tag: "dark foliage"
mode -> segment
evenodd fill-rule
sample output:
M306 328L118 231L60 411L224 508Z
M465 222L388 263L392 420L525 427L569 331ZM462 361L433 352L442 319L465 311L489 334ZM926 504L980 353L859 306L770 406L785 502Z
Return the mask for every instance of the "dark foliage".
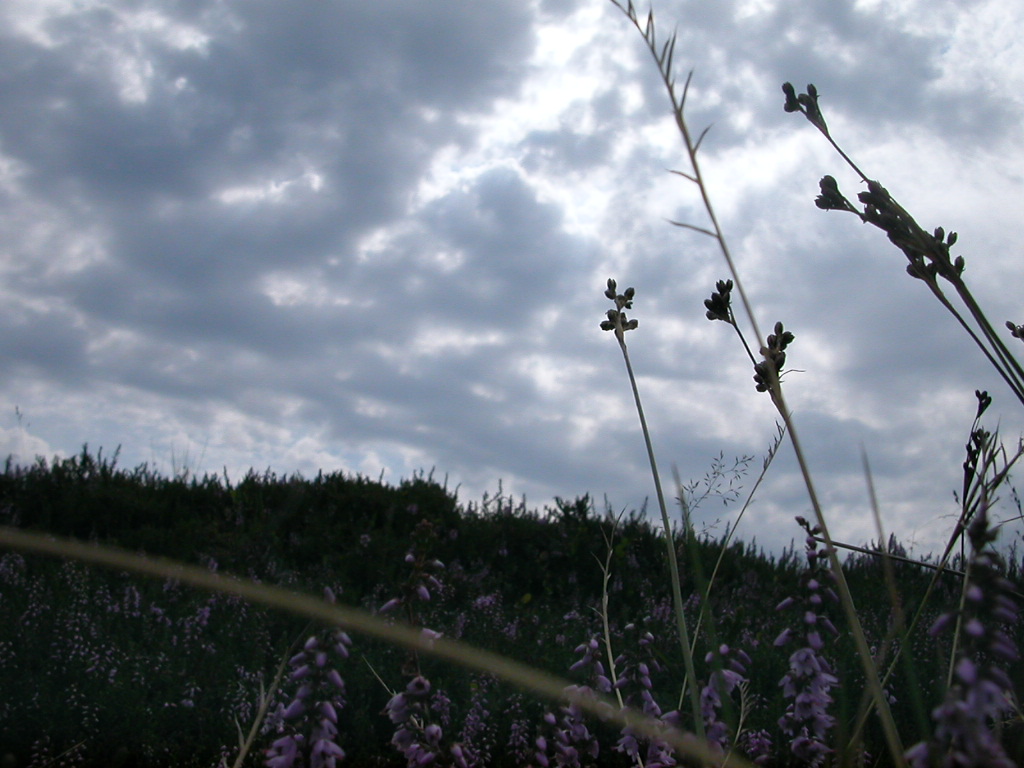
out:
M662 667L651 690L666 711L677 707L682 670L668 593L663 539L640 512L623 516L616 524L583 496L537 512L502 496L460 506L455 495L426 473L393 487L339 473L308 479L252 471L236 484L216 476L165 478L143 466L130 470L84 448L79 456L23 468L8 463L0 477L0 522L182 559L317 595L328 585L342 602L378 610L409 576L405 555L418 524L430 522L432 555L444 563L443 585L419 611L422 625L566 676L578 644L600 634L601 568L608 540L613 548L609 611L613 645L627 651L636 625L655 636L651 651ZM236 718L244 730L253 721L260 683L268 685L281 658L292 655L311 630L302 623L228 598L51 560L0 552L0 749L23 767L44 747L52 756L79 743L80 764L108 765L112 754L124 765L211 765L237 750ZM793 548L776 557L736 541L719 568L698 640L697 659L724 641L749 653L748 678L758 701L745 727L777 732L775 721L785 706L778 685L787 663L772 643L790 619L773 608L799 588L803 563ZM340 741L353 765L395 764L390 723L381 713L392 693L405 687L403 652L356 636L344 670L347 704L339 718ZM486 706L497 766L514 721L540 723L542 708L504 685L424 658L421 671L451 698L452 734L474 706ZM926 704L940 699L945 648L922 633L911 654L917 677L911 687L901 667L889 686L903 703L895 709L909 740L922 734L910 691ZM876 557L858 555L847 560L847 574L868 633L881 649L893 618L887 601L879 598L883 573ZM707 537L677 544L687 615L693 627L703 604L700 578L713 572L722 545ZM846 633L836 639L836 671L847 693L837 694L838 733L847 732L860 704L861 671ZM896 563L903 605L914 608L930 577L917 566ZM956 597L959 584L952 576L941 582L927 624ZM623 755L604 751L601 764L620 765Z

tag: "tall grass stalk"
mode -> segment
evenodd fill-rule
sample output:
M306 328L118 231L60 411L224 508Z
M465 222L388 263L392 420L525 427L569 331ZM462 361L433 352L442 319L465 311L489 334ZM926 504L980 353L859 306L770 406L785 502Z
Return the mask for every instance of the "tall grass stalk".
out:
M769 338L760 349L763 360L760 364L765 374L765 384L773 403L784 421L821 534L825 541L831 569L835 577L839 596L882 727L891 757L895 765L905 765L904 750L874 663L860 619L829 531L800 441L782 391L780 373L771 353L772 344ZM698 157L698 150L707 133L707 128L694 141L684 113L685 103L693 72L688 75L681 94L677 93L673 65L676 36L672 35L662 44L657 39L653 11L648 12L645 24L641 24L632 0L623 5L617 0L609 0L626 15L642 36L655 62L671 103L674 119L683 141L691 170L675 172L697 186L710 223L710 229L680 222L674 224L710 237L716 241L729 270L756 339L764 339L717 217L703 177ZM776 325L777 336L782 336L782 323ZM753 359L749 345L743 341L747 354ZM743 338L738 327L733 321L733 326Z
M239 752L231 768L240 768L244 765L245 759L259 735L261 726L267 715L275 693L284 678L289 659L301 640L297 639L288 647L281 660L269 687L264 687L262 681L260 685L259 707L247 735L243 735L241 727L237 720L235 722L239 737ZM308 625L300 637L304 638L312 625Z
M964 463L965 476L961 502L961 511L953 531L937 564L923 563L896 556L892 558L931 568L934 572L911 620L901 631L897 648L882 678L883 686L894 673L908 645L907 640L923 617L931 595L944 572L961 578L961 595L967 587L969 571L960 571L947 567L957 543L961 542L971 520L994 501L998 489L1008 481L1010 470L1024 454L1024 442L1019 443L1016 452L1008 457L1005 448L996 437L980 427L980 418L991 402L987 392L976 393L979 404L967 446L967 458ZM960 627L958 623L952 646L946 682L948 688L951 680ZM858 731L864 723L858 723Z
M707 583L694 631L694 645L691 645L691 653L695 652L695 644L704 620L708 613L710 604L709 598L730 542L752 501L758 489L762 483L784 437L785 431L784 426L779 426L777 434L770 445L761 470L735 520L727 530L722 540L720 550L710 577Z
M897 559L919 565L916 561L894 555L885 544L888 540L882 519L867 453L862 449L862 461L867 489L880 552L871 552L858 547L853 549L864 551L881 558L884 579L892 612L892 621L883 641L875 664L876 668L883 663L889 650L896 645L894 657L886 673L882 676L881 683L884 688L895 669L910 632L905 619L905 610L896 582L893 561ZM919 727L923 733L928 728L924 718L925 707L921 698L916 671L913 664L908 662L903 665L910 682L910 694L917 705L914 710L919 719ZM858 742L871 712L870 701L866 700L861 706L848 741L848 748L853 748Z
M613 522L612 531L608 534L604 534L606 550L604 561L598 561L602 572L601 606L600 615L605 646L606 657L609 673L609 680L617 681L618 677L612 643L609 613L610 602L609 583L611 579L611 562L614 555L614 540L616 531L621 518L616 518ZM621 690L613 685L613 691L620 708L625 706Z
M822 194L816 202L819 208L849 212L883 230L908 259L907 271L910 276L923 281L933 295L953 316L1000 375L1020 402L1024 405L1024 369L995 330L963 279L965 264L963 256L950 259L950 247L957 242L957 232L947 234L940 226L930 234L898 203L878 181L870 179L839 145L832 136L819 106L817 89L811 84L807 86L807 92L797 95L790 82L782 86L786 99L785 108L786 112L800 112L815 127L868 187L868 191L858 195L863 211L855 206L840 193L835 178L826 175L821 181ZM973 327L946 296L937 278L950 283L977 327ZM1008 319L1005 324L1012 337L1024 340L1024 331Z
M965 472L974 479L965 480L965 491L964 508L957 526L962 534L971 520L986 514L996 501L997 490L1007 477L1010 469L1022 455L1024 444L1018 447L1018 452L1008 459L1005 448L998 440L998 435L979 428L972 431L972 439L968 446L968 458L965 464ZM959 611L950 651L950 659L947 672L947 688L951 686L962 633L962 614L967 598L967 592L971 578L972 560L968 560L965 567L965 576L961 585Z
M629 321L623 310L632 307L633 288L629 288L621 295L615 293L616 285L614 280L609 279L606 295L616 303L616 310L609 310L608 320L602 323L602 328L614 332L624 359L643 435L665 533L665 541L669 566L675 619L686 672L684 687L689 696L693 714L694 731L703 743L705 739L705 731L700 709L700 700L696 682L697 678L690 641L690 636L684 613L678 564L672 527L669 519L653 447L638 388L625 341L625 332L638 326L636 320Z

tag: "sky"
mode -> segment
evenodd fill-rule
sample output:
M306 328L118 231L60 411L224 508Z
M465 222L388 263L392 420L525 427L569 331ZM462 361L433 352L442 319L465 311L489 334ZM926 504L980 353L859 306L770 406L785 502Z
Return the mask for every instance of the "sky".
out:
M421 0L5 0L0 15L0 451L22 462L101 449L129 468L144 462L163 473L302 473L345 471L391 482L431 471L466 503L500 492L539 508L589 492L600 509L640 509L655 493L625 367L613 334L601 332L607 278L637 289L629 347L667 494L675 496L673 475L700 482L716 461L751 455L744 493L759 473L778 420L731 328L705 319L703 302L728 272L713 240L668 222L708 223L696 187L668 170L687 168L664 89L638 32L608 0L496 0L440 3ZM955 520L963 455L980 388L995 398L985 422L1014 444L1022 432L1021 406L880 231L814 205L820 177L831 173L851 199L862 188L853 173L802 116L784 113L781 83L816 84L833 137L925 226L957 231L968 283L996 325L1023 323L1020 224L1024 198L1024 6L1015 1L659 0L653 10L661 35L677 31L676 77L693 71L686 116L694 133L712 126L699 150L707 188L762 328L781 320L793 334L784 387L833 536L858 545L876 538L861 455L867 454L885 528L922 556L941 547ZM811 511L790 445L782 445L736 535L775 551L802 535L793 518ZM721 533L740 508L711 496L693 513L697 529ZM1020 523L1003 528L1005 541L1020 536Z

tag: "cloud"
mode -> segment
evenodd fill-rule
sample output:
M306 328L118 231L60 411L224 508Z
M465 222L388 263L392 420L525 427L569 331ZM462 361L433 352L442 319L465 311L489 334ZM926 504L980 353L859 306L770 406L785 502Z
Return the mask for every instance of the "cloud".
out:
M374 5L254 0L240 4L14 1L0 11L0 300L0 408L27 413L38 446L74 454L82 444L121 446L123 463L188 454L239 477L250 466L309 473L341 468L394 479L433 465L470 499L498 484L537 503L587 492L638 508L653 491L617 344L600 330L607 277L636 287L639 325L629 344L665 476L701 477L713 456L764 453L778 417L752 386L750 364L731 328L704 319L703 301L727 271L711 239L667 224L666 219L709 225L696 188L666 170L685 164L663 86L638 34L609 2L495 2L453 10L407 0ZM816 83L833 133L927 225L959 230L979 297L1002 316L1016 311L1014 238L1022 154L1015 144L1022 111L1018 41L1004 32L1021 13L1004 0L988 0L969 13L955 3L674 2L655 9L662 41L676 23L678 78L695 69L686 107L693 132L712 126L699 153L711 197L764 329L781 319L796 335L786 385L826 497L851 539L871 538L859 455L864 444L897 533L912 535L950 502L977 387L993 391L1008 435L1019 421L1002 385L878 232L813 204L819 177L832 172L852 197L860 183L812 126L782 110L781 82ZM789 541L786 518L806 509L806 493L784 448L750 517L750 535L775 547Z

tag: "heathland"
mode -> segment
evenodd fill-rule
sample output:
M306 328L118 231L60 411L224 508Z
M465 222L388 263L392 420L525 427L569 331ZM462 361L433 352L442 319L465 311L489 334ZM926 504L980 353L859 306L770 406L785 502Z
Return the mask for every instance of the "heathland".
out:
M223 476L163 476L143 466L129 470L84 449L79 456L19 468L9 463L0 478L0 523L181 560L316 596L329 588L341 603L377 612L396 597L403 605L388 614L585 684L593 682L593 665L575 665L592 639L605 644L605 619L620 675L645 663L650 694L664 713L681 707L682 668L666 568L664 532L639 511L601 511L586 496L535 511L501 494L467 504L427 473L393 486L339 473L307 478L254 471L234 482ZM0 562L0 740L9 765L232 765L253 724L259 720L247 764L257 764L282 727L281 714L295 695L295 682L274 675L318 630L298 619L228 596L69 561L3 551ZM774 759L788 760L778 717L788 706L781 682L789 670L788 653L774 644L784 630L800 630L804 617L784 604L808 591L807 551L817 546L794 521L795 546L775 555L710 533L685 540L678 525L675 544L688 624L697 627L695 659L727 646L746 655L743 691L718 709L741 745L760 738ZM352 765L403 765L406 761L392 743L397 728L385 707L418 675L433 682L427 715L482 766L533 764L549 706L492 677L413 655L377 640L353 635L346 660L331 661L344 681L343 705L337 713L338 742ZM950 645L927 634L940 612L958 603L960 561L936 582L926 610L887 686L894 716L908 744L928 737L930 712L945 691ZM893 655L891 630L897 613L884 594L883 561L876 555L852 552L843 563L861 620L880 664ZM826 641L837 684L831 688L838 743L851 736L863 701L863 674L846 631ZM934 578L932 569L893 560L900 603L912 611ZM592 723L600 765L628 765L618 727ZM885 751L872 719L859 743L873 755ZM739 469L718 462L719 475L741 483ZM267 713L260 719L261 690L267 692ZM821 608L842 629L836 608ZM1018 581L1017 560L1011 557L1009 577ZM904 555L892 540L880 549Z

